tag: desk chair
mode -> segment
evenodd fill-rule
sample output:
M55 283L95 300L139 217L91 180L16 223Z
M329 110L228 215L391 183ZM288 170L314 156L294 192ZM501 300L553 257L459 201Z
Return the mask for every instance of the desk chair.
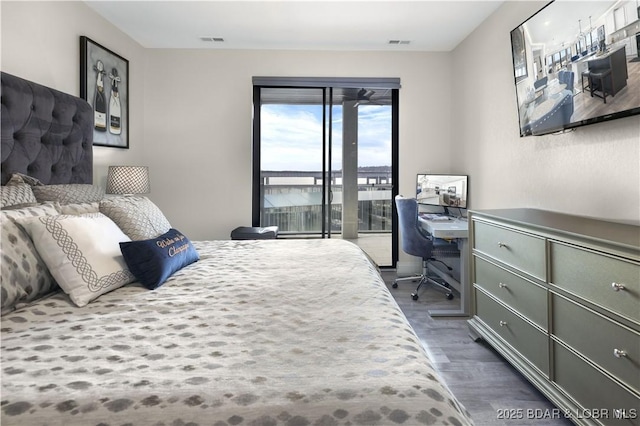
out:
M403 196L399 195L394 198L398 213L402 250L408 254L422 258L422 274L415 276L403 278L397 278L392 285L393 288L397 288L400 281L420 281L414 293L411 294L413 300L418 300L418 293L421 287L426 284L430 284L437 288L445 291L447 299L453 299L453 294L448 284L439 282L429 275L429 265L434 262L439 262L446 266L448 270L453 270L448 265L432 256L436 239L423 230L419 223L418 216L418 204L416 199L401 197ZM449 243L443 243L449 246Z

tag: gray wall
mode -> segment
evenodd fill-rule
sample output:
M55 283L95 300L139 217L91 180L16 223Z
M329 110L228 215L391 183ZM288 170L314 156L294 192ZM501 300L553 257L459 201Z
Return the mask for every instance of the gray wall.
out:
M517 207L532 207L581 215L639 223L640 219L640 116L586 126L564 134L519 138L519 133L515 89L513 82L509 32L548 2L506 2L452 53L454 74L451 96L458 100L452 108L452 157L470 176L470 202L473 209Z
M228 238L230 228L250 222L251 154L251 77L256 75L293 76L401 77L400 108L400 193L412 195L417 172L469 173L471 208L519 207L526 206L636 222L640 216L639 169L640 116L591 126L563 135L519 139L508 32L545 2L507 2L452 53L325 52L144 49L81 2L0 2L1 20L2 70L70 93L79 94L79 35L85 35L130 60L131 129L129 150L95 147L96 182L103 185L108 164L143 164L151 166L152 190L150 197L166 213L173 225L194 239Z
M251 156L252 76L283 76L400 77L402 85L400 100L400 193L415 195L415 175L420 171L428 170L445 172L449 170L451 97L449 91L451 70L449 54L435 53L324 52L266 51L162 50L156 49L147 52L145 87L145 140L152 153L145 158L153 170L163 170L152 182L166 191L154 195L158 203L183 232L203 238L228 238L230 230L239 225L251 223ZM424 76L428 74L441 83L436 85Z
M94 183L106 185L107 165L136 164L144 163L144 69L144 48L102 18L80 1L49 1L35 2L1 1L0 5L1 23L1 64L2 71L78 96L80 92L79 61L80 56L79 37L84 35L129 60L130 76L130 150L100 147L94 147Z

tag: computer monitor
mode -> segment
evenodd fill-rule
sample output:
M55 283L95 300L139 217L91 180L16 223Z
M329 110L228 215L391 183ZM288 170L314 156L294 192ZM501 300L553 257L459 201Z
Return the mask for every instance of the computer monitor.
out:
M443 207L445 214L449 214L449 207L467 209L468 189L468 175L423 174L417 174L417 181L416 198L419 204L438 206Z

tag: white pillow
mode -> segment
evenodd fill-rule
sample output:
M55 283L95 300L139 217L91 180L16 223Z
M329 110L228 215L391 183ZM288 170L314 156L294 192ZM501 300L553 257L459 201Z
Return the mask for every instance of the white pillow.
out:
M31 237L40 255L58 284L77 306L81 307L103 294L129 283L136 279L128 269L120 250L119 242L131 241L111 219L100 213L90 213L79 215L64 215L17 219Z

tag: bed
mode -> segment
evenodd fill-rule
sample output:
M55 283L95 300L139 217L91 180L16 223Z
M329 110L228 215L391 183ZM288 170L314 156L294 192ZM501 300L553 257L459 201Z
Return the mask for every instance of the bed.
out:
M26 288L13 306L5 306L16 280L3 268L2 282L3 300L1 361L2 371L1 420L3 425L125 425L471 425L472 420L435 371L422 344L384 284L377 269L357 246L342 240L289 240L191 241L183 237L196 257L169 274L154 290L136 276L117 288L106 288L97 296L82 303L54 278L48 287ZM43 193L52 186L83 185L93 188L91 157L92 110L84 101L2 73L2 182L8 189L17 174L27 186L32 176ZM3 213L3 224L19 231L29 231L37 256L48 257L30 227L34 221L59 224L69 221L113 222L132 244L169 240L128 238L131 230L102 213L103 201L36 199L36 203L19 203ZM48 118L28 119L30 112L16 111L18 107L39 111L41 98L63 104L72 123L44 125ZM36 122L38 130L25 133L32 136L46 128L64 128L63 135L39 136L40 144L17 129L15 122ZM3 263L11 257L12 242L2 241ZM55 105L46 110L54 117L59 116ZM56 269L39 273L57 275ZM147 199L137 199L140 203L153 204ZM50 152L40 159L43 149Z

